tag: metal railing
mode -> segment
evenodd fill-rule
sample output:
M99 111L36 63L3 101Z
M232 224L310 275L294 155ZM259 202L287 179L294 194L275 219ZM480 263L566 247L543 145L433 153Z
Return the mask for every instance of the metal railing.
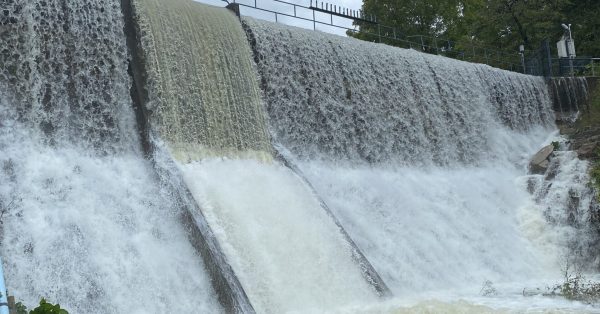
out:
M361 30L336 23L334 17L348 21L357 20L355 16L322 9L317 7L298 4L280 0L231 0L231 2L248 9L266 12L273 15L275 22L281 22L281 17L291 18L311 23L313 30L318 30L317 26L321 25L342 31L348 34L353 34L361 39L409 49L419 50L427 53L441 55L452 58L477 63L483 63L495 67L517 72L526 73L519 53L515 51L506 51L492 47L486 47L470 43L452 41L447 39L418 35L408 36L395 28L376 23L376 19L370 19L364 22L370 23L374 31ZM276 10L263 6L268 3L281 6L282 10Z
M330 13L324 13L330 15L329 21L325 22L317 19L317 11L307 6L292 3L280 0L269 0L273 3L277 3L289 6L289 8L293 10L288 13L277 11L264 7L258 6L258 0L232 0L232 3L238 4L239 6L271 13L275 17L275 22L279 22L279 17L284 16L313 23L313 30L317 30L317 25L324 25L342 29L348 29L347 27L335 24L333 17L338 15ZM307 15L301 14L301 12L309 13ZM325 12L324 10L319 12Z
M552 71L554 75L559 76L575 76L596 77L600 77L600 58L594 58L581 57L577 58L552 58Z

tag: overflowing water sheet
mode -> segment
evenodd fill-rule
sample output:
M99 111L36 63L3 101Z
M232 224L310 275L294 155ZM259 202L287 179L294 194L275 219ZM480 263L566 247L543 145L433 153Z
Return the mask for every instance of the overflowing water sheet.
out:
M9 292L29 307L36 305L42 297L53 303L59 303L71 313L189 313L221 311L200 258L196 254L178 220L179 212L167 191L161 188L150 161L143 159L129 93L130 82L127 72L127 52L119 1L27 1L5 2L0 40L0 183L1 252Z
M135 0L134 5L141 32L141 42L149 84L147 109L151 126L158 138L157 147L164 147L175 160L187 186L194 197L254 308L258 313L281 313L331 310L342 305L374 301L378 297L375 289L367 283L352 254L353 249L307 185L291 171L274 160L266 123L266 115L260 95L259 80L252 58L252 53L241 25L233 12L184 0L172 1L167 4L154 0Z
M582 77L561 77L559 78L553 78L548 81L551 96L553 100L553 108L557 116L557 120L563 120L572 122L576 120L580 112L587 111L589 110L587 101L588 95L588 86L586 78Z
M548 100L547 88L543 79L530 77L488 67L403 49L319 33L307 31L246 18L255 47L272 132L274 137L296 155L305 158L316 159L325 157L340 160L351 160L372 163L391 162L404 165L427 164L448 165L456 163L473 163L489 157L494 140L493 127L497 125L525 131L537 125L550 126L553 117Z
M528 183L540 178L528 174L529 157L556 138L549 92L543 79L426 54L245 18L244 23L254 50L265 97L271 133L280 153L296 166L323 198L399 299L433 300L431 304L465 299L499 309L507 307L510 312L527 309L528 300L521 292L528 287L543 287L561 282L564 259L574 254L572 242L587 243L586 234L562 223L552 223L552 219L563 217L568 198L564 189L551 189L552 199L537 198L528 192ZM564 161L561 173L577 172L576 176L556 176L558 186L579 186L585 181L586 163L572 168L573 161ZM577 221L584 221L591 194L581 195ZM547 303L546 309L581 307L561 300ZM493 286L494 297L486 298L481 296L486 286Z
M148 100L147 108L151 122L176 158L187 161L206 157L238 154L269 159L270 146L269 137L264 127L266 117L262 107L256 73L251 57L251 52L238 20L227 10L183 0L165 2L157 0L133 0L140 30L141 44L146 65Z

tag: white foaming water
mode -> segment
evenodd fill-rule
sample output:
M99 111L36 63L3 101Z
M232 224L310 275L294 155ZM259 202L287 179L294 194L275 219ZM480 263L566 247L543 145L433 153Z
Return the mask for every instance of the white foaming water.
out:
M526 173L527 158L523 158L516 166L502 157L479 167L429 168L339 165L321 162L298 162L309 180L323 196L390 287L398 295L419 294L434 290L463 289L475 286L479 287L487 280L494 282L511 282L553 275L552 271L556 269L553 257L538 252L522 234L519 218L522 205L528 203L529 195L516 179ZM513 141L517 142L511 149L530 153L536 149L536 137L528 138L513 133ZM542 142L545 137L542 131L538 133L537 140Z
M0 131L0 161L2 165L0 195L3 212L2 223L3 232L2 253L7 284L11 293L28 306L34 306L41 297L60 304L72 313L181 313L220 312L219 307L200 258L195 253L177 219L178 213L166 194L157 187L151 164L136 153L126 153L102 157L95 156L75 146L52 148L36 141L37 134L30 132L22 125L6 119L6 111L2 110L2 127Z
M560 256L561 267L570 266L569 272L583 271L584 272L597 269L600 262L599 258L595 253L598 249L598 235L596 230L597 218L596 202L594 198L596 193L590 185L590 178L588 174L589 162L577 159L577 153L573 151L555 151L548 170L547 174L527 176L523 178L534 197L530 205L530 211L534 211L540 216L536 219L543 221L544 225L538 222L538 228L528 228L529 235L533 235L541 243L549 250L554 246L561 247L562 251L553 251ZM541 232L540 228L544 228L547 232ZM557 141L565 141L561 137Z
M537 125L551 125L552 117L547 86L542 78L526 76L489 67L382 45L245 18L254 42L259 72L263 79L263 86L272 136L295 155L305 159L343 160L372 163L389 163L413 166L418 165L434 165L473 164L488 157L495 144L493 129L502 125L518 130L525 130Z
M336 226L307 187L288 169L276 164L266 164L251 160L219 160L215 159L180 165L185 180L214 231L256 310L260 313L270 313L299 312L332 310L343 305L372 302L376 299L375 291L363 279L359 268L353 260L349 246Z
M587 168L569 157L561 165L557 187L537 200L527 192L529 158L555 135L549 94L543 79L425 54L244 18L254 45L259 72L262 76L272 136L286 158L293 161L329 206L396 296L391 307L368 306L352 308L348 312L474 312L472 304L483 304L493 309L519 312L528 309L529 299L521 295L524 288L549 286L562 282L562 257L573 252L573 246L584 248L588 239L582 226L565 227L567 202L565 186L574 186L581 198L575 221L585 221L590 196L579 193ZM536 300L534 310L579 309L582 305L562 300L551 302ZM497 291L493 299L479 296L485 282L492 282ZM453 304L460 298L468 301L465 306ZM404 300L417 300L411 306Z
M1 252L8 290L31 309L44 297L54 303L59 303L71 313L189 313L221 311L200 258L195 252L178 220L180 212L166 190L162 190L150 162L142 157L129 91L131 85L127 72L127 55L120 2L115 0L82 0L78 1L19 0L6 3L2 31L0 43L4 50L0 55L0 201L2 228Z
M185 181L194 196L257 313L270 313L331 309L341 305L376 300L376 293L362 276L361 269L353 257L351 246L312 193L292 172L281 165L260 163L257 159L273 160L256 69L252 62L252 52L237 18L229 11L182 0L165 3L155 0L135 0L134 4L142 32L142 46L151 87L149 109L152 113L150 123L171 154L176 158ZM255 160L234 160L202 159L208 156L241 158L249 156Z

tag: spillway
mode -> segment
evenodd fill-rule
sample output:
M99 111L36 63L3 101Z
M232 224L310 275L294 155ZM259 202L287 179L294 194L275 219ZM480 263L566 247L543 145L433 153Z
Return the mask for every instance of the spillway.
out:
M247 57L251 52L238 21L227 10L180 0L168 2L153 0L133 1L140 29L144 58L146 64L149 119L176 158L183 161L199 159L205 157L231 155L242 153L259 158L268 158L270 147L269 137L265 127L265 118L252 59Z
M552 103L569 112L582 109L576 105L586 93L586 80L556 80L551 90L543 79L416 52L235 16L232 12L186 0L6 0L0 8L0 250L10 292L30 307L44 297L75 313L279 313L484 312L540 310L590 310L589 306L557 299L523 298L523 289L559 284L566 265L597 265L598 236L591 227L594 194L589 187L588 165L572 152L556 151L545 175L528 173L529 157L555 140L562 149L568 145L556 130Z
M494 283L503 297L514 301L526 286L543 286L560 279L560 269L570 262L563 259L574 255L573 247L588 247L591 231L579 232L565 222L568 194L565 186L581 187L572 192L583 200L576 205L577 221L585 221L592 193L581 186L586 180L587 164L569 155L561 155L562 164L556 188L539 176L528 175L529 157L558 136L553 121L552 102L544 79L504 71L481 65L280 25L245 17L243 21L253 48L262 82L271 134L280 153L296 166L324 199L394 293L402 298L450 300L476 298L486 283ZM526 191L532 181L543 182L535 198ZM514 303L515 308L527 308L527 300Z
M221 311L200 258L189 243L185 231L178 222L179 211L167 192L161 188L151 163L143 157L129 91L131 84L127 71L128 56L119 1L27 1L3 2L0 44L0 202L2 221L1 251L9 292L32 309L42 297L53 303L59 303L71 313L145 313L149 311L185 313Z
M516 130L527 130L537 126L551 126L553 118L544 79L529 77L487 67L421 53L411 50L400 50L386 46L294 29L250 19L247 21L255 47L270 123L274 137L295 154L302 157L365 161L370 163L423 164L449 165L456 163L471 163L483 159L495 142L489 124L504 125Z
M345 239L339 227L323 208L309 187L289 169L274 160L256 69L245 33L238 19L229 11L183 0L164 2L153 0L134 0L133 6L140 33L140 41L148 89L145 109L150 128L156 135L155 145L173 156L179 172L199 206L195 211L201 211L253 307L258 313L274 313L330 310L345 304L376 301L378 292L363 278L363 265L357 264L352 245Z

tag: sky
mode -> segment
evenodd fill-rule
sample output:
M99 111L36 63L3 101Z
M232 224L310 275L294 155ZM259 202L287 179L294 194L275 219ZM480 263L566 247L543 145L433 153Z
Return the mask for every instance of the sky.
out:
M293 6L275 2L272 0L256 0L258 7L293 15ZM274 14L258 10L247 8L242 6L241 11L242 15L249 16L271 21L275 21ZM359 10L362 4L362 0L325 0L324 2L354 10ZM313 29L313 23L283 16L278 16L278 21L286 24ZM323 31L341 35L345 35L345 29L338 28L317 24L317 29ZM334 17L332 22L336 25L344 26L348 28L354 28L351 20L338 17ZM219 0L194 0L199 2L222 7L226 5L225 1ZM282 0L290 3L294 3L298 5L309 6L311 1L309 0ZM315 18L319 21L330 22L330 16L322 13L317 13ZM308 18L312 18L312 12L309 10L298 9L297 14ZM254 5L254 0L236 0L235 2L243 4ZM319 0L319 3L323 1ZM228 2L233 2L232 0Z

